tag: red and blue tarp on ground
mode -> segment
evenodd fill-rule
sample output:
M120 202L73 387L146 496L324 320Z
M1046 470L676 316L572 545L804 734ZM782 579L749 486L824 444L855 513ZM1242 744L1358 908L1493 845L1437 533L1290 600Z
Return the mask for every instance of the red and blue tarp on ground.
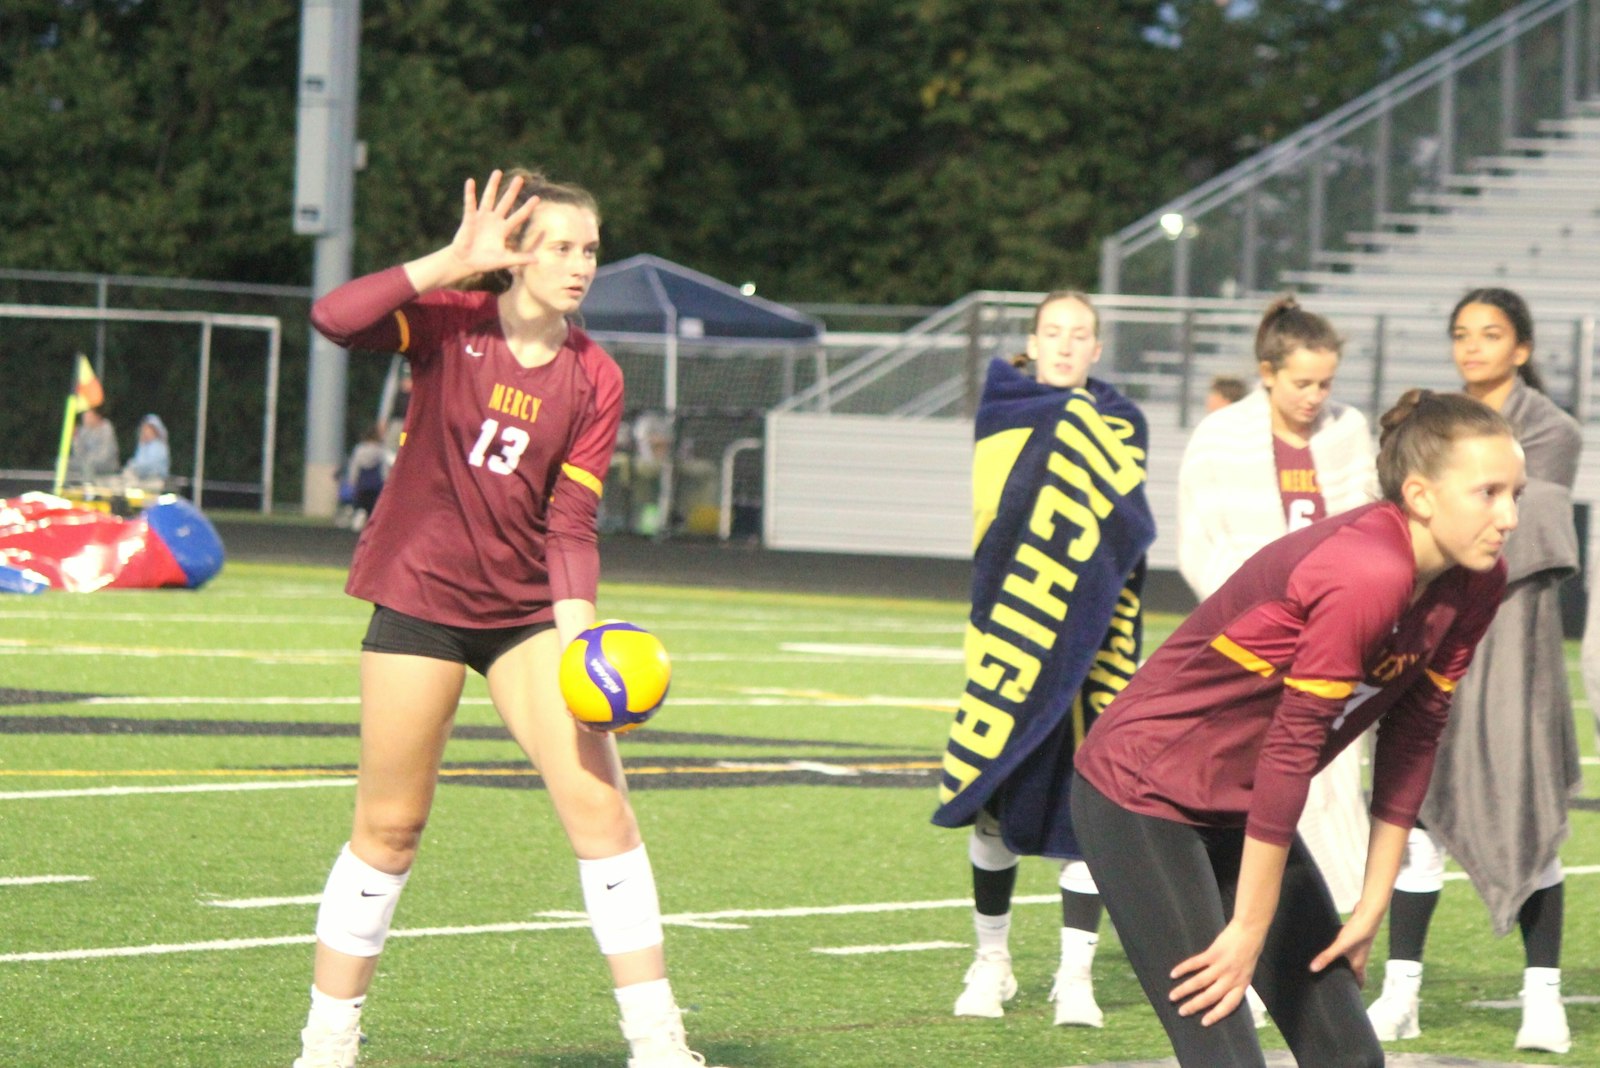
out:
M35 593L50 589L84 593L105 588L198 588L221 571L225 557L222 542L212 524L189 501L168 495L136 515L126 518L49 494L33 493L0 501L0 592Z

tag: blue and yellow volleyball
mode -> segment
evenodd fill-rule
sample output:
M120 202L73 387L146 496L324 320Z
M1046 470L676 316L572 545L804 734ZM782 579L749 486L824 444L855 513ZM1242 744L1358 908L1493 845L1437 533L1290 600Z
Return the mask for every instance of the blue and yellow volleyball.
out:
M584 631L567 646L560 661L559 678L561 692L571 713L582 722L618 733L634 729L649 720L665 701L671 678L671 661L661 641L647 630L627 622L608 619Z

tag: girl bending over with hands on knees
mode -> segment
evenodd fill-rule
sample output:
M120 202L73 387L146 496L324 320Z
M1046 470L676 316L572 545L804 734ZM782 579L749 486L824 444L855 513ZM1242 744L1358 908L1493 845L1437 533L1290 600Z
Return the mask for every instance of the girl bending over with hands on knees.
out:
M612 737L579 726L560 697L557 668L562 648L594 621L599 562L595 514L622 410L622 375L613 360L570 321L594 280L599 242L599 214L591 194L533 173L493 171L480 195L471 179L465 183L461 223L451 244L409 262L347 283L315 302L311 321L322 334L347 347L400 352L409 362L414 384L404 437L379 509L363 529L346 591L375 605L362 648L360 758L352 833L328 876L319 912L312 1003L296 1068L352 1068L358 1055L360 1011L431 808L441 759L469 667L485 676L492 702L511 734L538 770L574 852L590 923L611 972L632 1068L695 1068L705 1060L689 1049L665 973L660 905Z
M1373 939L1388 907L1409 832L1425 794L1453 691L1499 604L1507 573L1501 555L1524 483L1522 452L1500 413L1470 397L1413 390L1383 417L1378 469L1383 499L1289 534L1259 552L1193 612L1106 709L1077 752L1071 806L1078 839L1131 962L1184 1068L1264 1066L1249 1013L1236 1012L1252 982L1299 1063L1327 1068L1364 1068L1385 1063L1358 992ZM1376 722L1368 857L1360 899L1345 923L1295 829L1311 777Z

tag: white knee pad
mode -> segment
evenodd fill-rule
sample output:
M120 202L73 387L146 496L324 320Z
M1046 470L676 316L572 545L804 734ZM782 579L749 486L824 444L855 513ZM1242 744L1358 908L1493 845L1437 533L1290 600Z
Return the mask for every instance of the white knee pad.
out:
M663 942L660 906L653 873L643 844L628 852L599 860L578 860L580 881L592 929L602 955L609 956L650 948Z
M1556 857L1540 872L1535 890L1544 890L1558 885L1563 881L1564 873L1559 857Z
M374 868L355 856L347 843L342 849L329 874L319 909L316 930L317 938L331 949L351 956L374 957L381 953L399 897L410 873L395 875Z
M1006 847L1000 833L998 822L984 812L979 815L973 827L969 842L969 859L973 866L981 870L995 872L1007 870L1018 865L1021 858Z
M1082 860L1073 860L1063 864L1059 880L1059 888L1065 891L1086 895L1098 895L1098 889L1087 863Z
M1435 893L1442 890L1445 858L1445 853L1425 829L1414 827L1408 835L1405 857L1395 885L1397 891L1413 893Z

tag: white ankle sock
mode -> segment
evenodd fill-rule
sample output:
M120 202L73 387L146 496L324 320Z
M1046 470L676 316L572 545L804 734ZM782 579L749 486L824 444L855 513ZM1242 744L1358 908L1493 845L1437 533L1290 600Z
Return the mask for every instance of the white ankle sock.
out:
M341 1031L347 1029L349 1025L359 1017L364 1001L364 995L349 999L335 998L322 992L314 984L311 988L311 1003L309 1020L331 1031Z
M1561 980L1561 968L1545 968L1531 967L1524 970L1524 991L1538 991L1553 990L1558 997Z
M974 912L974 925L979 953L994 951L1008 953L1011 916L1009 912L998 916L990 916Z
M677 1006L668 979L663 978L615 988L614 993L618 1004L624 1031L630 1037L669 1016Z

